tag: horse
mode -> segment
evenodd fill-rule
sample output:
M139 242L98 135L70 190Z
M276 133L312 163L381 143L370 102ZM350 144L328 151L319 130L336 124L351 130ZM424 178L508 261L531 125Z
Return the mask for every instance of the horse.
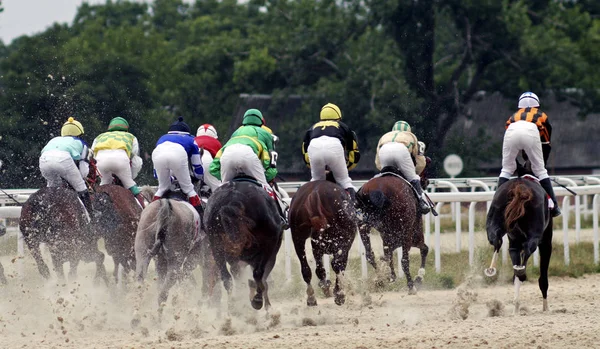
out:
M60 279L64 279L63 262L70 262L69 278L77 277L77 266L80 260L96 263L96 278L102 278L108 285L108 280L103 262L105 257L103 253L98 249L97 243L99 236L94 233L93 225L94 221L89 222L87 212L74 190L64 187L44 187L31 195L22 207L19 224L20 230L42 276L47 279L51 276L48 267L41 256L40 243L46 243L50 251L52 261L55 272Z
M327 297L331 296L330 286L331 282L326 279L326 274L323 263L323 255L328 254L332 256L331 266L336 275L336 283L333 291L335 304L340 305L345 304L345 293L343 289L343 275L347 264L349 252L357 231L357 217L349 195L346 191L334 182L327 180L319 180L309 182L301 186L292 198L289 212L290 228L295 250L300 262L302 275L307 287L307 305L316 307L317 303L311 283L312 275L311 270L308 264L305 250L306 240L311 237L312 252L316 263L316 274L319 280L319 286Z
M377 266L371 246L369 235L372 227L378 230L383 241L384 256L383 260L388 262L390 269L390 282L394 282L396 278L393 260L393 253L397 248L402 247L401 266L407 280L408 292L411 296L417 293L415 285L420 285L424 276L426 259L429 249L424 240L422 220L417 205L417 200L411 185L393 169L384 168L380 175L371 179L361 187L357 194L357 208L363 212L363 221L359 227L359 232L364 243L367 259L375 269ZM413 282L410 272L409 263L409 251L413 247L420 248L421 263L418 275Z
M147 272L150 260L155 257L159 284L158 306L166 302L170 288L179 280L189 275L196 260L195 255L199 250L199 242L203 239L204 235L200 228L200 216L194 207L188 203L186 195L180 192L171 192L167 191L161 198L149 204L142 212L136 233L134 246L136 265L136 275L138 282L142 282Z
M240 261L247 264L253 269L253 280L249 280L250 296L250 301L253 308L259 310L264 306L268 310L271 305L268 294L267 278L274 267L277 253L281 245L283 232L282 224L275 201L260 184L253 179L245 176L238 176L233 180L223 184L215 190L207 203L205 214L205 224L216 267L219 271L224 286L231 298L232 291L232 277L227 267L228 262L234 272L239 268Z
M489 277L495 276L496 272L495 266L498 253L502 245L502 237L507 233L509 241L509 252L513 267L513 273L515 313L519 312L519 292L521 283L527 279L526 272L526 265L530 256L539 248L540 258L540 276L538 282L543 299L543 312L548 310L547 296L548 284L548 269L552 250L553 220L549 210L549 205L546 193L535 179L517 178L508 181L496 190L487 217L486 226L488 241L495 248L490 268L485 270L485 275Z
M95 187L95 192L92 196L92 202L95 209L102 213L94 227L97 233L104 238L106 251L113 259L114 263L113 277L118 281L118 272L119 266L122 266L125 274L135 269L135 260L134 245L136 232L142 209L135 198L128 189L116 184L108 184Z

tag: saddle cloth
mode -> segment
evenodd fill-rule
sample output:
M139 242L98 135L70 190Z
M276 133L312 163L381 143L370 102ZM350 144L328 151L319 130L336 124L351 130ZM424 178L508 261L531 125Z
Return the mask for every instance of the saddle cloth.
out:
M533 181L539 184L539 180L538 178L534 176L529 174L526 174L520 177L527 180ZM548 201L548 207L550 210L554 208L554 203L549 195L546 192L546 196Z

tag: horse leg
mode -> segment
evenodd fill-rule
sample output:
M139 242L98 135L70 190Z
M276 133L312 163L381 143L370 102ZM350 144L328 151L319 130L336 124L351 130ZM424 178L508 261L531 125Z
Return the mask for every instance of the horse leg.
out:
M161 284L158 299L159 310L163 308L161 305L167 301L170 288L172 288L177 280L179 274L176 268L177 265L180 265L174 260L170 260L172 261L167 261L167 267L166 265L167 271L164 279Z
M371 226L366 223L359 225L359 233L365 249L365 253L367 261L372 265L374 269L377 269L377 264L375 260L375 256L372 249L370 238L370 234Z
M4 273L4 269L2 264L0 262L0 284L5 285L8 283Z
M309 264L308 264L305 250L306 240L304 239L294 239L294 244L295 250L300 262L302 276L307 286L306 295L307 293L307 306L316 306L317 302L315 297L314 290L311 284L312 277L312 273Z
M59 281L64 282L65 280L63 264L63 261L61 257L57 251L52 251L51 249L50 253L53 266L53 268L56 274Z
M79 262L79 259L77 258L72 258L69 262L70 266L69 275L69 281L75 281L77 278L77 270Z
M95 255L94 261L96 264L96 271L95 278L96 280L100 278L104 281L107 286L109 285L109 282L104 264L104 261L105 257L104 253L96 249L97 250L93 251Z
M420 249L421 263L418 273L417 277L415 279L415 284L420 285L422 284L423 278L425 274L425 270L426 258L428 254L429 250L428 246L423 242L417 247Z
M396 281L397 277L395 273L395 270L393 260L393 249L389 246L384 245L384 256L383 260L387 262L389 266L390 270L390 276L389 280L391 284L392 283Z
M509 239L509 252L513 266L513 270L514 274L513 276L514 292L514 314L518 315L520 307L520 303L519 299L520 291L521 284L526 280L526 272L522 257L524 253L523 248L521 243L513 241L512 239Z
M260 261L258 266L253 270L253 280L249 280L249 286L251 290L254 288L256 292L252 298L251 296L251 304L254 309L259 310L262 308L264 302L263 299L263 293L266 289L265 285L266 283L262 281L265 274L265 269L264 262Z
M112 256L114 266L113 275L114 279L116 284L118 284L118 272L120 263L116 256Z
M349 250L351 246L346 246L342 249L342 253L336 253L333 257L332 264L332 268L336 275L336 281L335 286L333 291L334 295L334 300L337 305L341 305L345 303L345 293L343 289L344 276L344 272L347 265L348 255Z
M49 279L50 275L49 269L47 265L44 261L41 254L39 243L32 242L30 238L25 238L25 240L33 257L36 262L39 271L43 278Z
M550 222L548 228L547 228L543 238L542 243L538 246L540 254L540 276L538 281L539 287L543 297L543 311L549 311L547 300L548 282L548 269L552 252L552 222Z
M402 253L401 266L407 280L408 291L409 295L413 295L417 294L417 290L414 285L414 283L410 274L409 261L409 255L410 245L406 246L403 246L402 251Z
M330 291L331 284L330 280L326 280L326 273L323 262L323 255L324 255L320 246L318 246L318 242L314 242L313 239L312 246L314 259L315 257L316 267L315 272L319 280L319 286L322 290L326 298L331 297L331 289Z

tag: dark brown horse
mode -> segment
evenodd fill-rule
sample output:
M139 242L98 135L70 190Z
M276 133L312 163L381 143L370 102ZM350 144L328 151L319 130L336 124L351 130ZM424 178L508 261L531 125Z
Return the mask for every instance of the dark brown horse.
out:
M108 283L105 268L103 262L105 257L103 253L99 251L97 244L99 237L93 230L85 209L74 190L61 187L44 187L31 195L22 207L19 225L22 234L36 262L41 275L47 279L50 275L49 270L40 253L40 243L45 243L49 248L54 269L59 278L64 279L63 264L68 261L70 265L70 271L69 276L73 278L77 276L77 266L80 260L96 263L96 277L102 278Z
M305 250L306 240L311 237L311 245L316 264L316 274L319 279L319 286L328 298L331 294L330 290L331 282L326 279L326 274L323 263L323 255L328 254L332 256L331 264L336 276L336 283L333 291L336 304L341 305L345 302L345 293L343 289L343 275L347 264L349 251L357 232L357 222L355 210L346 191L338 185L325 179L304 184L295 194L292 199L289 213L291 233L297 255L300 261L302 276L307 285L307 305L314 307L317 303L311 283L312 275L307 259Z
M417 207L417 199L410 184L402 178L394 174L374 177L363 185L357 194L358 206L365 217L359 228L360 234L365 246L368 261L376 268L376 264L369 237L371 228L375 228L380 234L383 241L384 256L383 260L388 262L391 271L390 281L395 281L396 277L393 260L393 253L397 248L402 247L401 266L407 280L409 294L416 294L415 282L420 284L424 275L426 258L429 250L424 241L422 219ZM413 247L420 248L421 258L421 264L418 275L413 283L409 267L409 250Z
M92 200L94 208L101 213L100 217L94 227L97 233L104 238L106 251L113 259L115 268L113 274L117 282L119 265L123 267L124 274L126 274L135 269L135 258L134 245L136 232L142 209L135 198L129 190L114 184L108 184L95 187L95 192L92 196Z
M549 212L548 200L544 189L534 180L520 178L511 180L500 186L495 193L487 218L486 226L489 243L494 246L494 255L491 267L486 270L486 275L490 277L496 275L495 262L502 243L503 235L508 234L509 244L509 250L514 272L513 279L515 287L515 313L519 312L519 291L521 283L526 280L526 265L530 256L539 248L540 256L540 276L538 282L543 298L543 310L547 311L548 270L552 249L552 237L553 233L552 218Z
M235 270L240 262L247 263L253 270L253 280L249 280L251 305L255 309L261 309L264 303L266 310L271 306L268 294L267 278L275 265L276 257L282 241L282 223L274 199L270 197L264 189L252 180L245 178L239 178L220 186L212 195L208 201L205 216L206 231L216 264L225 288L231 297L232 289L232 277L227 267L227 263Z

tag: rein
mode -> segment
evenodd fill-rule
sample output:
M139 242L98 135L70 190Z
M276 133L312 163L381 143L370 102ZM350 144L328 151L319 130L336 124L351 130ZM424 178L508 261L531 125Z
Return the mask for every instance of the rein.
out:
M15 199L14 195L9 194L3 190L1 188L0 190L1 192L5 194L5 195L16 203L16 204L21 205L23 205L20 202Z

